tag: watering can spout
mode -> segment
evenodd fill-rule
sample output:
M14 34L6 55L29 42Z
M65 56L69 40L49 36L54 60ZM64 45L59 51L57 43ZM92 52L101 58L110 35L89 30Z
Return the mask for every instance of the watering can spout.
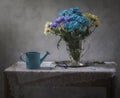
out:
M50 54L48 51L46 51L42 58L40 60L41 64L43 62L46 57Z

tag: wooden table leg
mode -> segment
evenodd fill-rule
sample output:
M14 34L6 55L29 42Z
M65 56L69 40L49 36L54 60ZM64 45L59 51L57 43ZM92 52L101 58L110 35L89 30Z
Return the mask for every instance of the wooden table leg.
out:
M107 88L106 91L107 89L107 98L115 98L115 84L116 80L115 82L115 77L114 77L110 79L110 84Z
M13 98L15 97L11 96L10 91L10 87L8 82L7 75L4 71L3 73L4 77L3 75L4 81L4 98Z

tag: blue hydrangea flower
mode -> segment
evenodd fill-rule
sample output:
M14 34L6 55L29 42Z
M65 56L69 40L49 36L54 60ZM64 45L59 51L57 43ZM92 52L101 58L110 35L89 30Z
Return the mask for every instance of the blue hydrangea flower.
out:
M75 21L69 21L71 22L66 22L64 26L67 28L68 32L74 32L74 30L81 28L82 25L79 23Z
M88 25L90 21L88 21L90 20L82 16L80 16L73 14L72 16L71 14L71 18L76 21L84 24L84 25Z
M68 14L68 11L66 10L64 10L60 12L59 13L60 16L64 16Z
M71 8L67 10L65 10L59 13L61 16L61 17L56 18L51 25L51 27L57 27L61 25L61 24L64 25L65 28L67 28L68 32L74 32L76 29L81 31L85 31L85 26L90 24L88 23L90 22L88 18L84 17L80 11L79 12L79 8L75 7L77 8Z
M79 10L79 8L70 8L68 11L69 15L77 13Z
M81 31L85 31L84 27L89 24L89 20L88 19L81 16L75 15L71 16L71 19L72 17L71 21L66 22L64 26L66 27L69 32L73 32L74 30L79 29Z
M81 16L82 16L82 12L80 11L78 7L74 8L70 8L68 11L69 15L75 14Z
M60 16L69 16L73 14L75 14L81 16L82 14L82 12L80 12L78 7L74 8L71 8L67 10L64 10L59 13Z

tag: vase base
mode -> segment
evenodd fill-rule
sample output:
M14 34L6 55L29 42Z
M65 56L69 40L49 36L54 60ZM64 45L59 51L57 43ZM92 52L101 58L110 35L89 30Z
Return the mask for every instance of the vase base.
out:
M62 67L82 67L89 66L86 64L78 62L80 63L77 63L76 62L74 63L70 61L57 61L59 62L55 62L57 66Z
M83 67L88 65L78 62L80 63L70 63L72 62L68 63L69 67Z

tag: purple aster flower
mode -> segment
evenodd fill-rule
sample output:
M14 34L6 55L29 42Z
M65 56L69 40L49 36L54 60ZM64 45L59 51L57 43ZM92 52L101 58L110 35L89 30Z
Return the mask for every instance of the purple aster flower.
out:
M56 19L55 20L56 23L60 23L64 21L64 17L59 17Z
M52 28L57 26L57 24L58 23L54 22L49 26Z
M72 20L72 17L68 17L70 16L66 17L65 16L65 21L63 22L67 22Z

